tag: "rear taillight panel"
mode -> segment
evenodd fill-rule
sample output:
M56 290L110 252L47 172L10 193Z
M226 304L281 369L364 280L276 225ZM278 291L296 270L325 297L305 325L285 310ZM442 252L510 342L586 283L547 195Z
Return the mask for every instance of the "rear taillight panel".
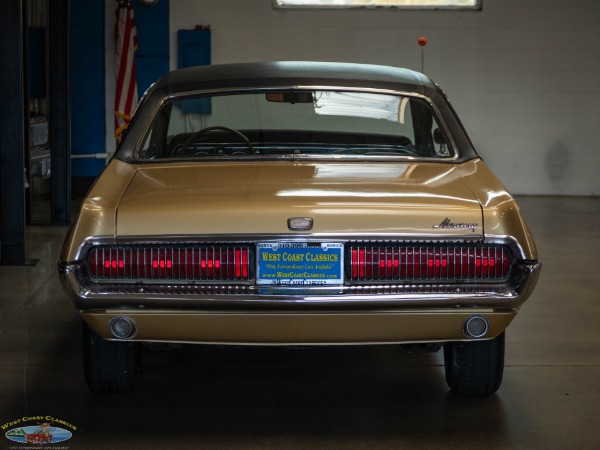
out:
M421 284L447 284L479 282L503 283L510 278L515 259L509 247L504 245L474 243L468 244L393 242L386 243L360 241L345 243L345 285ZM91 248L85 262L87 274L91 281L98 283L130 282L171 283L203 283L208 282L252 284L255 279L256 265L255 243L232 244L228 243L207 244L206 243L165 245L153 244L100 245Z
M510 249L501 245L451 245L429 244L425 245L405 244L382 245L357 243L348 245L347 251L346 278L355 282L394 282L451 281L488 280L499 281L506 280L510 274L511 260Z
M253 278L253 251L250 245L226 245L185 245L169 246L155 245L145 246L141 245L129 246L100 246L92 249L87 260L87 265L90 278L95 281L172 281L176 282L187 281L246 281Z

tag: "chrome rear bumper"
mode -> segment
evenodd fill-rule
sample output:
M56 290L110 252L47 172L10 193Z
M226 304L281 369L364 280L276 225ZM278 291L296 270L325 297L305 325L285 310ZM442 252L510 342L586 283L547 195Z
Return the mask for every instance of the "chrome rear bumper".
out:
M311 287L297 288L267 288L244 284L221 285L217 284L198 284L178 285L144 283L116 284L95 284L89 282L82 276L80 264L59 264L59 272L63 287L79 310L104 310L114 308L186 310L242 309L255 310L300 309L304 311L308 309L389 308L489 307L518 309L529 296L537 282L541 267L540 262L520 263L518 273L505 284L449 284L445 285L425 284L403 285L347 286L336 288Z

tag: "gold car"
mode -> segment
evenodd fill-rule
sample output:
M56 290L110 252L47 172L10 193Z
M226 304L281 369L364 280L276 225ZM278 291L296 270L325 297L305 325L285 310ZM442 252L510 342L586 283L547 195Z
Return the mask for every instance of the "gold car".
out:
M498 389L502 380L505 330L536 285L540 269L535 244L515 202L477 154L442 90L424 75L408 70L381 66L329 63L280 62L207 66L175 71L158 80L144 97L121 145L82 203L81 212L66 238L58 265L63 285L83 319L85 377L92 391L130 391L140 381L142 342L271 345L410 344L436 351L443 348L448 385L456 394L489 395Z

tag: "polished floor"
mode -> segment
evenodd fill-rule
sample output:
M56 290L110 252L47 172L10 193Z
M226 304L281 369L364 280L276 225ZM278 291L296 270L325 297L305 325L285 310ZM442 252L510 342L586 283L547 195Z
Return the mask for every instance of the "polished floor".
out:
M172 351L145 349L145 381L135 393L126 395L95 395L88 392L82 376L79 317L61 292L55 265L66 228L33 226L27 230L27 257L40 259L35 267L0 267L0 444L0 449L17 445L3 437L11 422L34 418L28 424L54 419L54 425L68 429L61 420L77 428L62 448L97 449L343 448L404 449L600 449L600 302L598 269L600 257L600 198L523 197L520 205L535 235L544 266L538 287L508 330L505 379L498 393L488 398L463 398L447 393L439 354L410 354L394 346L295 349L259 348L186 347Z

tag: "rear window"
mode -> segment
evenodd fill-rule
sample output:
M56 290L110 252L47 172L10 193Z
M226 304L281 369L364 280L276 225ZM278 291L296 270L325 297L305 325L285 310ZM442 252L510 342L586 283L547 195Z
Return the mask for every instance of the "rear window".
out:
M413 157L446 158L453 155L445 134L428 103L420 98L388 94L326 90L269 90L271 91L234 93L195 97L176 98L165 102L153 121L142 146L137 153L137 159L194 158L260 157L265 158L298 157L334 158L353 157Z

